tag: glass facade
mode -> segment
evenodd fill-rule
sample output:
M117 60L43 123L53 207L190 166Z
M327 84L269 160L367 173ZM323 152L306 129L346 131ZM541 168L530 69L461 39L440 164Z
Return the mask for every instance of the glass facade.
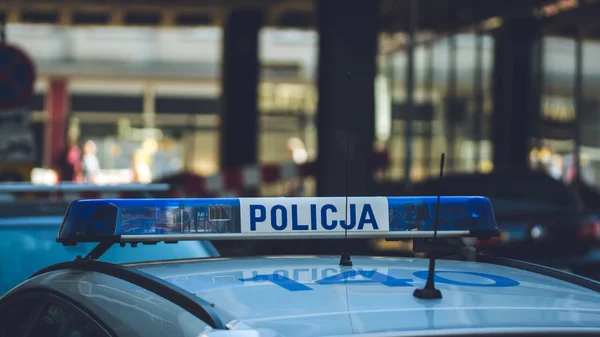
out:
M582 47L582 100L581 115L579 119L580 159L580 177L583 182L597 188L600 187L600 109L598 97L598 93L600 90L600 66L596 60L600 52L600 43L596 41L585 40Z
M317 155L317 142L316 115L318 97L315 76L318 45L318 33L314 31L307 31L284 29L263 29L260 35L260 60L262 68L259 89L260 130L259 141L259 164L282 163L292 161L301 164L315 160ZM261 195L291 195L290 182L283 182L261 187ZM305 195L314 195L316 191L315 178L309 178L296 185L296 192Z
M544 37L542 43L542 72L543 72L540 115L537 121L537 136L533 140L533 145L530 157L532 168L545 171L556 179L560 179L566 183L571 183L574 177L575 133L576 133L575 98L574 86L575 80L575 49L576 45L573 39L549 37Z
M538 121L538 137L534 139L531 154L532 168L543 170L555 178L567 184L573 183L578 171L582 183L595 188L600 187L600 139L598 131L600 123L597 93L599 88L600 69L594 60L600 52L600 43L583 39L581 49L581 99L580 114L577 113L576 105L577 57L577 41L573 38L545 36L543 40L543 87L540 114ZM579 171L576 166L576 158L578 151L580 160Z
M412 126L412 151L410 179L414 182L437 175L440 152L446 152L447 172L460 173L489 172L493 169L491 123L493 110L492 93L492 75L494 60L494 38L489 35L482 35L480 44L481 56L477 57L478 44L477 35L473 33L464 33L416 47L414 53L415 63L414 112ZM582 89L581 116L576 115L576 96L577 44L574 38L543 36L542 41L541 60L542 82L539 115L534 120L530 159L531 168L544 171L567 184L571 184L576 176L576 156L578 151L580 158L580 176L582 183L600 188L600 105L596 96L600 86L600 68L594 60L596 55L600 54L600 43L584 39L582 46ZM386 70L391 78L392 110L391 136L386 144L391 156L391 166L386 176L389 180L402 181L406 179L406 101L407 53L403 50L386 55ZM477 116L478 106L476 97L481 94L481 116ZM477 84L480 79L481 87L479 92Z
M480 74L476 71L477 59L477 38L475 34L462 34L449 38L441 39L426 45L421 45L415 48L415 67L414 112L412 126L412 151L410 181L417 181L436 175L439 169L439 157L442 152L446 152L447 164L447 172L462 173L492 170L490 128L491 106L491 78L493 51L493 39L489 36L481 36ZM393 117L391 137L387 144L391 158L391 165L388 176L392 180L404 180L406 176L406 119L407 115L406 98L407 55L404 50L387 56L391 70L393 93ZM474 82L476 76L481 75L483 101L481 123L474 124L477 107Z

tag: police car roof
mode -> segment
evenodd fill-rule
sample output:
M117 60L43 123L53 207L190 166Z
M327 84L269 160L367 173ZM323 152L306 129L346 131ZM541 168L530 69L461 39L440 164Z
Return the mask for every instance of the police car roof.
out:
M478 329L482 334L494 329L525 329L538 328L543 330L596 328L600 333L600 295L598 282L588 288L556 278L504 266L470 262L438 261L436 272L436 287L442 291L444 298L431 300L416 299L412 294L416 287L422 288L427 276L428 261L424 259L353 257L353 267L340 267L339 255L331 257L282 257L150 262L131 266L171 283L213 304L210 310L201 305L209 320L216 318L208 312L217 311L219 320L238 327L267 328L283 336L324 336L413 331L430 332L441 329ZM72 203L56 240L66 245L88 242L100 243L85 259L96 259L111 244L168 242L188 240L284 239L349 237L354 238L430 238L435 227L437 236L452 237L468 236L485 237L497 235L498 229L489 200L482 197L422 197L412 198L390 197L334 198L160 199L80 201ZM157 287L175 297L192 296L163 285ZM97 265L74 261L75 268Z
M519 329L540 329L558 330L566 328L581 329L596 328L600 333L600 293L569 282L525 270L485 263L444 260L438 260L436 270L436 287L444 293L441 300L421 300L412 296L414 289L424 285L427 272L428 260L416 258L353 257L354 267L338 267L339 257L295 256L291 257L268 257L160 262L130 265L176 285L214 304L216 309L229 317L234 317L252 328L270 328L285 336L322 336L362 334L396 331L429 331L441 329L474 329L484 331Z

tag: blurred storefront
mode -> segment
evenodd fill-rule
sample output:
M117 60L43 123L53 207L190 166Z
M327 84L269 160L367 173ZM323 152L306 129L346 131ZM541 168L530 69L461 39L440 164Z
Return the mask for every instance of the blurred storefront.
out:
M577 65L578 53L576 37L570 38L547 36L543 40L542 62L543 66L543 87L540 114L537 125L537 137L532 138L531 164L533 168L543 170L555 178L569 185L575 181L577 173L577 155L579 159L579 177L583 183L598 188L600 187L600 137L598 132L600 125L600 111L597 98L597 92L600 87L600 70L594 60L600 52L600 43L583 39L581 47L581 88L580 115L577 114Z
M49 120L44 101L52 78L63 77L68 79L70 127L79 129L80 143L92 139L97 145L97 156L106 180L134 180L134 168L153 178L184 171L206 176L219 171L221 31L217 28L160 29L146 28L86 27L68 28L38 25L8 25L8 37L34 57L40 71L36 94L30 104L38 148L43 148L44 125ZM439 153L446 152L446 172L462 173L489 172L499 164L493 161L494 147L492 134L494 49L496 41L489 28L498 27L490 24L479 34L474 31L434 39L422 32L417 35L418 44L414 50L414 108L409 108L407 78L409 61L404 47L380 53L379 72L375 79L376 95L376 150L390 153L390 168L376 171L378 180L417 181L435 176L439 167ZM600 43L585 40L582 47L582 101L578 111L576 98L577 46L575 39L544 36L541 51L541 86L539 98L539 113L533 124L528 152L530 167L543 170L566 183L573 182L578 161L582 181L600 187L600 112L596 93L600 85L600 70L593 59L600 54ZM282 163L295 160L289 148L290 140L298 139L302 144L306 162L317 158L317 131L316 124L317 96L316 79L318 35L315 31L264 29L260 33L259 135L259 164ZM285 194L289 185L281 183L265 187L262 193L266 195ZM405 47L406 35L382 33L381 39L399 40ZM314 181L307 179L302 188L307 195L314 194ZM38 154L36 166L44 166L43 154Z
M417 46L415 50L415 70L414 105L412 120L412 141L413 152L410 161L410 177L413 182L438 175L440 153L445 151L447 160L446 172L489 172L493 167L492 163L490 131L491 103L490 80L492 67L493 39L489 36L482 36L480 41L475 34L461 34L453 37L441 39ZM393 180L404 180L407 175L405 171L407 138L405 130L408 111L406 104L406 92L407 56L405 51L398 51L387 56L388 68L387 72L392 79L393 104L392 135L387 144L392 159L389 177ZM475 87L474 80L478 75L481 80L482 108L480 120L476 119L477 108L475 97L478 93ZM479 46L480 56L476 55ZM476 69L477 61L480 68Z
M40 70L36 93L31 101L32 121L38 143L43 143L44 125L48 119L45 102L50 80L58 76L68 78L69 128L77 130L79 145L91 139L97 146L97 156L102 172L99 183L147 181L149 176L155 179L183 171L207 176L219 171L220 89L221 28L177 29L90 27L66 28L38 25L8 25L8 36L33 56ZM289 139L300 139L306 150L306 161L316 158L316 136L315 117L317 97L314 79L317 40L315 31L263 29L260 36L261 50L261 73L258 93L260 110L259 163L281 163L293 160L288 150ZM265 194L278 194L286 188L283 183L265 187ZM43 155L39 155L36 161L38 168L45 165ZM308 193L314 193L314 183L308 181Z
M219 126L218 96L179 96L163 97L156 95L153 103L156 109L152 117L154 127L146 126L143 103L148 100L141 94L128 96L102 92L102 85L93 85L98 89L92 94L71 89L71 117L70 128L79 128L80 144L91 139L98 145L97 155L105 176L117 176L114 174L135 168L134 161L142 155L151 172L152 177L166 176L182 171L192 172L205 176L215 173L219 168L218 148ZM287 147L288 140L294 137L301 139L306 147L308 160L316 157L316 133L314 121L316 102L316 90L312 83L264 80L259 87L259 101L261 110L260 163L277 163L290 160ZM135 86L130 83L115 81L110 84L110 90L116 90L120 87ZM42 124L43 112L34 112L34 121ZM75 81L70 84L76 86L83 83L90 89L93 81ZM158 82L153 82L155 86L166 91L175 91ZM209 86L202 84L194 87L200 88ZM194 86L190 83L188 90Z

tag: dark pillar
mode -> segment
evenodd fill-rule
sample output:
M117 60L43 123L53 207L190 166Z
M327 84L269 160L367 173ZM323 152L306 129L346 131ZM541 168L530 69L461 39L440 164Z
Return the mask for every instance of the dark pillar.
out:
M411 178L413 153L413 123L415 111L414 102L415 74L415 62L414 58L415 46L415 36L417 28L418 6L417 0L410 0L409 15L409 24L407 56L406 91L406 102L407 112L405 122L405 165L404 169L405 181L405 187L409 192L412 186Z
M573 129L575 151L574 152L575 183L581 183L581 178L580 174L581 166L581 131L583 92L583 40L581 24L577 26L576 45L576 60L575 58L576 65L575 69L574 90L575 114L576 118L573 124L574 130Z
M474 73L473 94L475 101L473 131L473 141L475 142L474 151L474 160L475 172L479 172L481 158L481 144L484 124L483 119L484 98L483 75L483 33L480 25L478 24L475 29L475 38L476 40Z
M346 194L346 152L349 156L349 182L348 195L367 195L373 184L373 146L375 130L375 90L376 60L378 41L379 0L362 1L354 0L318 0L319 42L319 66L318 81L319 91L318 114L318 185L317 192L319 196L342 196ZM350 131L347 150L346 143L346 130ZM347 78L350 71L351 81Z
M446 171L453 174L456 169L456 130L458 122L462 119L459 116L464 114L458 101L457 62L457 49L456 36L452 35L449 39L448 56L449 61L448 66L447 102L446 107L446 125L447 153L445 159Z
M45 127L44 156L44 163L47 168L60 169L61 156L64 154L67 145L66 141L68 121L69 105L68 80L64 78L50 78L46 98L46 109L48 117Z
M494 112L492 122L493 155L494 169L511 168L528 168L528 160L531 138L534 134L534 122L539 116L541 88L541 50L540 46L541 34L539 21L531 17L521 17L506 22L495 36L493 83Z
M222 84L221 107L220 161L221 169L233 168L248 164L255 164L258 159L258 147L259 117L257 97L257 91L259 79L258 38L259 31L262 25L263 16L262 12L251 10L233 10L225 24L223 42Z
M433 143L433 136L434 110L434 104L435 100L434 87L434 43L427 45L427 53L425 83L426 92L429 97L429 101L428 104L431 110L431 119L429 119L425 127L424 161L423 167L425 168L427 179L431 175L432 169Z

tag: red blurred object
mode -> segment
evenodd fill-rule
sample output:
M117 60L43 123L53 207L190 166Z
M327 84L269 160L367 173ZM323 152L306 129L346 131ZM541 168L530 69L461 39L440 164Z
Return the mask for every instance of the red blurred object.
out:
M474 247L478 249L482 249L497 246L502 244L504 240L503 241L502 234L498 237L493 237L488 240L476 240L474 244Z
M375 168L378 169L384 169L388 167L390 163L390 160L389 153L385 148L384 150L376 152L375 155Z
M581 240L588 240L592 239L600 241L600 220L595 220L591 221L587 221L582 224L578 233L577 238Z
M66 151L65 158L61 158L60 163L60 174L58 178L59 181L64 181L83 182L83 169L81 159L81 152L79 147L75 144L71 144L68 150Z

